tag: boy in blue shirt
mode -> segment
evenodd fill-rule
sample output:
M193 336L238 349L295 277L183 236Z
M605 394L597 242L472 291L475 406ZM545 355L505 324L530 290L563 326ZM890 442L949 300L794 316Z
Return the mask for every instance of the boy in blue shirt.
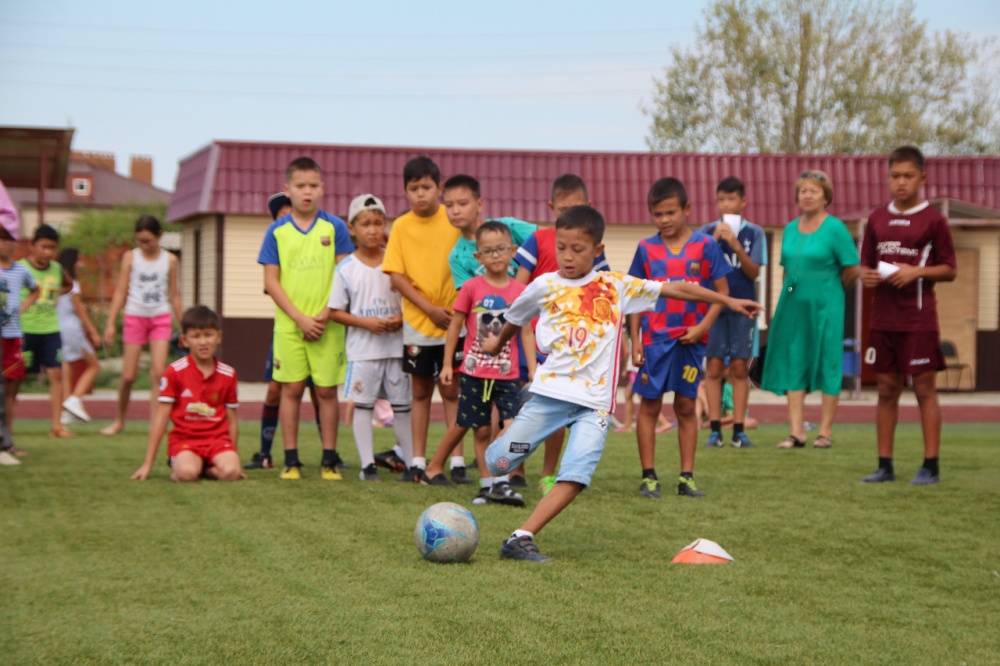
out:
M724 442L721 430L721 392L727 357L729 361L733 398L733 411L734 417L732 447L753 449L754 445L744 432L744 416L746 412L750 387L747 376L749 359L754 355L755 322L731 312L722 312L709 331L705 385L711 431L706 447L723 447ZM734 270L727 275L729 294L734 297L753 300L757 299L755 281L759 276L761 266L767 265L766 237L762 228L742 217L746 202L744 182L735 177L728 177L721 181L717 188L716 202L720 217L717 221L704 225L700 231L716 240L727 260ZM740 220L738 233L727 221L726 216L737 216Z

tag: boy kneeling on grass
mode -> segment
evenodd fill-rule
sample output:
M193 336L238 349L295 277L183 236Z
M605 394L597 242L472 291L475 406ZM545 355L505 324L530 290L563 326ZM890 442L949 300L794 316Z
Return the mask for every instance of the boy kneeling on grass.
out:
M200 305L187 309L181 320L181 342L191 353L169 365L161 378L157 408L151 424L145 461L130 478L142 480L148 478L169 419L174 425L168 437L168 463L172 469L171 480L175 482L190 482L205 477L220 480L238 480L246 477L242 472L236 446L238 440L237 401L237 380L235 370L216 359L215 353L222 339L221 318L210 308Z

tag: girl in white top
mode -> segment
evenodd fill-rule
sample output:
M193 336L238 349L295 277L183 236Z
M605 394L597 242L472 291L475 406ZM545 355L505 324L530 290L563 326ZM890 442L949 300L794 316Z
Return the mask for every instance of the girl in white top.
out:
M150 371L151 387L150 396L151 414L155 411L158 386L166 365L173 327L170 311L179 322L182 311L178 283L178 261L176 256L160 247L159 242L163 232L160 223L155 217L144 215L137 220L135 227L136 248L124 254L104 334L105 342L111 346L115 342L117 317L124 309L122 334L124 350L122 371L118 397L118 408L116 420L100 432L106 435L115 435L123 429L132 386L136 378L140 353L144 345L148 343L150 351Z
M59 296L56 307L62 343L62 367L63 395L68 397L62 402L64 423L68 418L67 413L87 423L91 420L82 402L82 397L91 389L99 371L99 364L94 347L100 344L101 337L82 302L79 284L76 277L79 260L79 251L75 248L64 248L59 255L59 260L65 274L73 280L73 288L69 293ZM85 361L86 367L74 384L72 380L72 364L81 360Z

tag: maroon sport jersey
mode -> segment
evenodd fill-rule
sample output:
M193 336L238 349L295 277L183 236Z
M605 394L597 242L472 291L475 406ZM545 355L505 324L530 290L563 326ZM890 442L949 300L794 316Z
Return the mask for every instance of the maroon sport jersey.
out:
M947 219L927 201L901 214L892 203L875 210L870 216L865 230L861 252L861 266L877 268L879 261L920 266L948 265L956 268L955 252ZM872 329L890 331L938 331L937 307L933 281L918 279L900 290L883 281L875 289L870 325Z
M170 418L174 425L169 435L168 444L172 445L192 440L230 441L226 409L238 407L236 374L234 368L216 360L213 374L205 377L190 356L186 356L169 365L161 379L158 401L162 403L173 403Z

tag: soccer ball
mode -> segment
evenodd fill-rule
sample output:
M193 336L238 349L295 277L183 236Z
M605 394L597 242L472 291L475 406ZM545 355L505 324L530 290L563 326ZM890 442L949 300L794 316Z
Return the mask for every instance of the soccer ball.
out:
M478 544L479 538L478 524L473 514L463 506L452 502L442 502L433 505L424 511L417 521L414 532L415 545L424 559L435 563L465 562L472 556Z

